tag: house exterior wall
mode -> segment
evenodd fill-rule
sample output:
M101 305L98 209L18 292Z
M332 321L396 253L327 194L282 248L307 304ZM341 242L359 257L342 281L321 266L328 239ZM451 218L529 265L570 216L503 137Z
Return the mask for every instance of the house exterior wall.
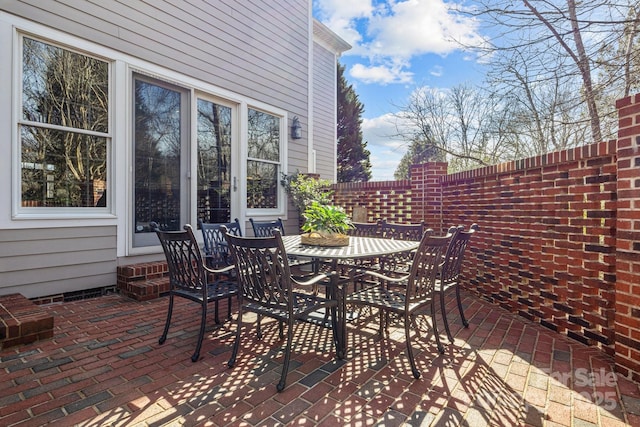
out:
M2 79L0 94L0 115L13 118L0 130L3 152L11 152L15 133L15 107L19 93L14 93L14 83L20 70L12 66L17 39L16 31L102 57L113 62L113 108L110 119L115 123L112 138L113 147L110 189L113 209L107 214L78 215L66 218L13 217L12 206L17 202L11 184L19 175L10 156L0 157L0 240L2 247L0 256L0 294L20 292L29 298L102 286L116 286L116 266L164 259L159 245L137 253L130 250L130 207L133 200L128 165L132 143L131 129L123 125L132 116L130 91L121 75L132 75L129 69L179 85L188 83L188 87L243 105L265 105L283 113L286 118L283 129L288 134L293 116L298 116L303 126L303 138L294 142L286 135L284 169L306 171L309 164L310 82L310 48L314 47L311 20L311 1L301 0L233 2L163 1L94 2L81 0L40 2L16 0L0 2L0 33L4 42L0 48L1 75L13 77ZM335 145L335 138L328 138L322 133L312 141L322 154ZM319 54L315 64L323 70L335 69L335 55ZM37 251L24 250L32 247L15 236L34 239L34 232L38 234L40 243ZM298 229L298 218L290 218L286 208L282 215L288 229ZM236 200L240 219L250 229L243 200ZM335 115L327 125L321 121L330 119L324 114L315 119L316 128L335 126ZM323 103L335 103L335 94L323 92ZM82 247L78 252L59 250L65 245ZM243 186L242 170L236 170L238 186ZM59 264L48 265L45 259L58 260ZM319 159L326 167L332 160ZM96 246L87 246L88 241L96 242Z
M615 358L617 371L636 381L640 380L640 242L640 95L636 95L618 101L619 121L618 139L450 175L446 175L446 165L435 163L412 166L411 181L338 184L334 186L336 202L351 213L355 206L366 206L368 221L388 217L408 220L407 204L410 208L412 222L422 219L437 232L443 232L451 225L479 223L480 231L473 238L465 258L463 286L501 307L586 344L596 346ZM383 189L396 196L386 203L380 198Z
M37 296L73 292L85 289L112 287L116 284L114 278L116 267L116 233L113 226L95 226L97 227L78 228L20 229L0 230L0 294L22 293L23 295Z
M336 177L337 150L336 131L336 121L331 118L336 117L336 96L337 92L336 69L336 57L334 53L316 43L313 52L313 63L318 65L313 67L313 113L314 117L313 134L313 146L312 161L316 161L313 170L307 172L317 173L322 179L335 181ZM320 143L322 141L332 141L332 144Z

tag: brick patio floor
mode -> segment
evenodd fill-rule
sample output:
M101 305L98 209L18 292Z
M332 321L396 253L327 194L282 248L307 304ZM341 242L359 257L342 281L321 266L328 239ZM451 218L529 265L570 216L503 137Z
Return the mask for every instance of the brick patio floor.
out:
M199 318L199 307L187 301L178 300L167 343L157 344L166 314L167 298L139 303L118 295L45 306L55 317L54 338L0 351L0 426L75 425L84 426L257 425L335 426L340 425L553 426L640 426L640 386L613 373L612 360L596 348L590 348L494 306L466 293L463 300L471 325L467 330L454 321L455 344L446 344L446 353L438 356L432 334L421 324L421 336L413 345L422 377L414 381L405 354L404 332L392 324L389 338L377 339L374 322L368 324L364 315L349 327L350 350L346 361L335 361L329 331L305 323L297 326L299 342L294 351L286 390L277 394L275 386L280 374L283 341L278 339L277 324L264 320L264 339L255 340L255 328L243 327L243 342L235 368L227 368L236 322L208 327L200 360L192 364L190 357L195 347Z

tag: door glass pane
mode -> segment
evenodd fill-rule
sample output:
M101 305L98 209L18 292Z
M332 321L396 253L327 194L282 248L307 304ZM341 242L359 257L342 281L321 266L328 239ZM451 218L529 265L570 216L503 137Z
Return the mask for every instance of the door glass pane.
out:
M134 224L136 233L147 233L152 231L149 226L150 221L156 221L163 230L177 230L181 229L180 209L181 143L181 96L180 92L143 81L135 80L135 160L134 199L135 203Z
M198 99L197 128L198 153L197 178L198 218L207 223L223 223L230 222L231 218L230 208L231 204L230 194L231 154L231 127L232 123L231 108L216 104L210 101Z

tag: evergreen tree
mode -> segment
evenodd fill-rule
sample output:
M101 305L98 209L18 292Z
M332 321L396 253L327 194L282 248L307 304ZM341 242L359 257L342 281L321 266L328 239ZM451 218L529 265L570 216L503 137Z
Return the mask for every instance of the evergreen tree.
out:
M366 148L367 143L362 141L362 133L360 127L362 122L361 115L365 109L359 99L352 86L348 85L344 77L344 66L338 64L337 75L337 156L337 182L361 182L370 181L371 174L370 152Z

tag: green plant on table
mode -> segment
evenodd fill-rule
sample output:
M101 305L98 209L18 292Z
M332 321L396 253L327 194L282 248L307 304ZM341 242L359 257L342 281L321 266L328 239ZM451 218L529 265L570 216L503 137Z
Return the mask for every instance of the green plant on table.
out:
M305 221L302 227L302 231L309 233L325 233L346 234L349 229L354 228L351 220L342 207L331 205L323 204L317 201L314 201L304 210L303 215Z

